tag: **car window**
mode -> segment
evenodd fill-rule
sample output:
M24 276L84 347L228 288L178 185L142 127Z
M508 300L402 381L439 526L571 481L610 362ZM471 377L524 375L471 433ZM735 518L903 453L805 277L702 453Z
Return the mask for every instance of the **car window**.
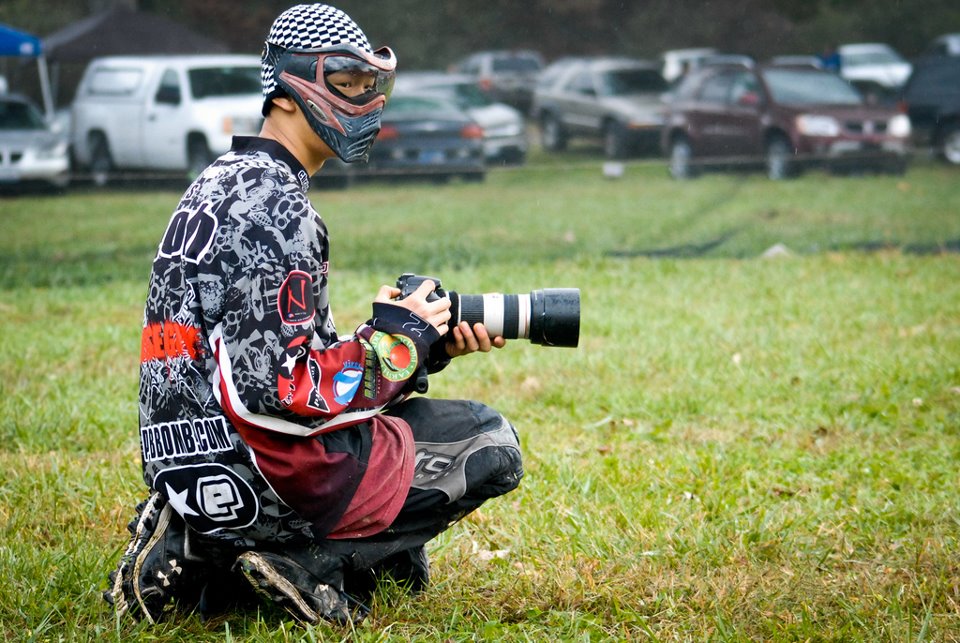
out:
M427 83L421 86L423 92L443 97L456 102L458 106L464 109L490 106L494 102L481 91L477 85L472 83L463 83L449 84L441 83L435 84ZM418 91L420 87L414 86L413 91Z
M646 93L660 93L668 89L668 85L660 73L654 70L642 69L622 69L608 72L602 75L600 80L601 92L607 95L618 96Z
M493 101L474 84L462 83L452 87L457 103L463 107L484 107L493 104Z
M188 70L188 80L192 97L199 99L213 97L257 94L261 92L260 66L245 66L231 65L227 66L196 68Z
M857 66L883 64L900 63L904 61L892 51L878 50L871 51L843 54L841 63L845 66Z
M433 116L444 114L461 114L453 103L437 97L403 96L393 95L385 106L385 113L394 116L406 114L418 114L426 112Z
M593 80L593 75L590 73L581 73L572 77L568 85L569 90L580 94L593 95L596 91Z
M127 68L107 67L95 69L88 85L87 93L91 95L106 95L115 96L130 95L136 92L143 80L144 74L142 70L137 68Z
M857 105L863 102L861 94L848 83L839 77L831 73L807 70L770 69L763 74L774 101L782 104L793 105L827 104L832 105Z
M176 70L171 68L164 71L157 91L154 98L157 103L170 104L176 105L180 103L181 97L180 81Z
M720 104L726 103L728 99L734 78L732 74L719 74L709 78L702 84L699 94L699 99L704 102Z
M17 101L0 101L0 130L39 130L47 128L43 117L37 109L28 103Z
M760 89L758 81L752 73L742 73L734 75L728 100L732 103L751 103L756 104L760 94Z
M502 57L494 58L492 62L492 67L493 71L498 72L506 71L511 72L534 72L539 71L542 65L538 59L532 56L512 56L508 57Z

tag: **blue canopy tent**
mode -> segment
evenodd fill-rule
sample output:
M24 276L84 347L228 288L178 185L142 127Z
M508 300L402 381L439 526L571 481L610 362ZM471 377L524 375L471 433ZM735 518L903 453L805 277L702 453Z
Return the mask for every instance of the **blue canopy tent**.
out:
M40 78L40 85L45 111L48 117L52 119L54 111L48 71L45 57L42 50L40 38L14 29L0 23L0 57L37 58L38 70Z

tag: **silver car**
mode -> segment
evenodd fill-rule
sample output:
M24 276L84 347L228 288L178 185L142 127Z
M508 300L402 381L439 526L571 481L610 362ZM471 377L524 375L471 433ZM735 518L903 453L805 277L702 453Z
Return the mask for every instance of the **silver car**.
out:
M571 138L584 137L602 140L605 155L610 158L621 158L638 151L656 153L663 124L664 96L669 88L660 71L660 66L652 61L624 58L594 58L590 59L568 59L558 64L563 66L547 70L543 75L549 81L540 83L535 90L531 115L540 126L544 148L553 151L563 151Z
M68 144L65 133L52 123L48 123L38 108L26 97L3 93L0 97L0 186L18 186L31 183L40 183L59 188L65 187L69 180L69 167Z

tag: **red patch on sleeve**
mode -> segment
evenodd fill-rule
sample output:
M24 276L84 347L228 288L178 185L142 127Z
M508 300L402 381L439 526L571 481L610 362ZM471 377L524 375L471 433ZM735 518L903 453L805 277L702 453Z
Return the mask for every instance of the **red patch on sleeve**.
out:
M300 271L291 271L281 286L278 295L278 311L283 322L290 325L303 325L312 321L315 314L315 307L313 298L312 279L308 273Z

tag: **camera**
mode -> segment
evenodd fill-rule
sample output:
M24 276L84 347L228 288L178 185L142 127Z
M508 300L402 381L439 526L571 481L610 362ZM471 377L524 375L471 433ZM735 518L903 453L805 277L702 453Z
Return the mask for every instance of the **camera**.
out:
M560 347L577 347L579 339L580 315L580 290L575 288L549 288L534 290L527 294L490 293L481 295L465 294L443 290L440 279L411 273L403 273L397 280L396 285L401 291L399 298L403 299L412 294L425 280L433 281L437 288L428 298L428 302L444 297L451 299L451 327L466 320L471 326L478 322L484 325L491 337L501 336L507 339L527 339L535 344Z

